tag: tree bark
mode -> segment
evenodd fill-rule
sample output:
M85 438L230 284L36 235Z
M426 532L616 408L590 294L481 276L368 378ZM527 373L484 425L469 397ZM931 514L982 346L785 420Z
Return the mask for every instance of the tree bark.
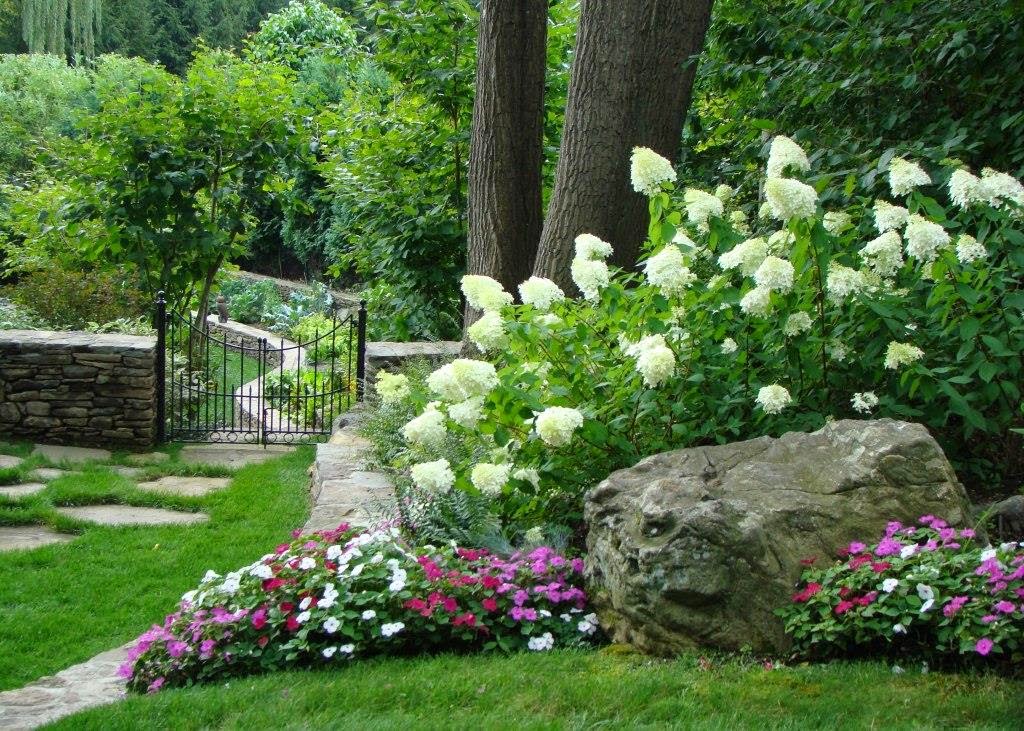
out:
M512 293L531 273L542 228L542 183L544 92L548 6L547 0L482 0L479 19L475 100L474 104L468 178L468 273L493 277ZM465 327L478 315L466 308Z
M569 270L576 236L586 231L607 240L615 249L612 262L622 267L633 267L647 228L647 198L631 190L629 160L633 146L648 146L671 160L677 160L683 122L688 109L697 64L688 60L702 50L713 0L583 0L556 178L534 268L534 275L548 277L566 288L572 288Z

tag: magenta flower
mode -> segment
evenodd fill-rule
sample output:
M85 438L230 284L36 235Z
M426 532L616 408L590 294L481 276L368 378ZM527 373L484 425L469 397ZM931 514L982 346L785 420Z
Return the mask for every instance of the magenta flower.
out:
M972 538L976 538L976 533L973 529L967 528L961 531L960 537L965 539Z
M875 550L875 555L881 557L897 554L899 554L902 548L902 544L897 540L891 537L886 537L881 540Z
M868 548L864 543L855 541L850 543L847 550L851 554L857 554L862 553Z
M969 597L965 596L958 596L953 598L947 603L943 609L944 616L949 617L953 616L969 601Z
M981 638L976 642L975 649L981 656L987 656L993 648L994 644L992 640L988 638Z
M996 621L999 618L995 615L986 615L981 618L981 622L985 624L989 624Z
M1016 608L1014 604L1009 601L1003 600L996 603L994 607L995 610L1001 613L1010 614L1014 612Z
M147 689L147 693L152 694L156 693L163 686L165 682L165 677L158 677L149 685Z
M171 641L167 643L167 651L171 658L179 658L189 651L189 647L185 642L179 641Z

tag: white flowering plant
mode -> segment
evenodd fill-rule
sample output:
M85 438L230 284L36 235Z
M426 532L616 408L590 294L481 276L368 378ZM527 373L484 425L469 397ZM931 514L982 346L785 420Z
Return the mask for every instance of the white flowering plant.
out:
M939 517L926 515L913 526L890 521L883 536L875 543L855 541L841 551L840 561L831 565L823 557L808 557L802 562L807 566L791 604L778 612L794 642L795 652L810 657L848 657L857 651L908 655L929 659L962 658L1013 665L1024 661L1024 543L1007 542L993 547L979 540L972 529L956 530Z
M571 271L580 299L550 281L533 278L520 287L520 304L487 277L467 277L463 286L467 301L485 315L467 334L481 352L480 359L461 359L430 374L425 391L406 400L415 415L434 410L427 434L422 419L410 426L404 464L433 463L412 471L413 481L434 495L456 490L490 498L503 522L578 521L584 491L612 471L663 450L820 427L831 418L886 416L924 422L940 440L970 486L997 484L1003 490L1021 476L1019 387L1024 347L1020 271L1024 261L1024 186L1008 175L986 169L977 177L955 165L928 172L909 160L891 163L890 179L898 201L849 200L845 210L824 210L820 198L828 178L799 180L812 170L808 155L794 141L779 136L770 147L765 205L754 221L724 185L712 193L687 188L679 205L671 176L642 149L633 171L634 186L649 196L650 225L638 271L615 270L606 263L613 245L587 233L577 237ZM463 447L438 463L437 444L450 437Z

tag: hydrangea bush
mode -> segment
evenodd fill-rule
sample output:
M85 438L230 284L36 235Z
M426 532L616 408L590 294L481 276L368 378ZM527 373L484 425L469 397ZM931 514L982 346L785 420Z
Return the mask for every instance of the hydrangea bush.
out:
M1019 272L1024 260L1024 186L1009 175L986 169L978 176L955 165L928 172L909 160L894 159L889 167L893 201L851 199L845 210L824 210L818 198L826 183L812 186L800 179L812 169L807 153L789 138L777 136L770 147L762 208L755 218L738 205L731 188L683 191L680 206L671 166L649 149L636 148L632 163L633 187L649 197L650 225L639 272L615 270L606 263L613 245L587 233L577 238L571 276L582 297L572 298L552 281L534 277L519 286L519 303L493 279L467 275L462 284L468 304L484 312L467 334L485 356L458 360L430 374L427 391L411 390L401 376L385 376L378 387L382 401L408 409L414 417L402 431L407 447L394 464L409 471L427 503L453 488L489 498L506 523L574 522L579 519L583 491L613 470L665 449L818 428L831 418L886 416L923 422L937 435L963 475L975 483L1016 488L1021 472L1020 439L1011 429L1022 424L1020 389L1024 332ZM444 451L454 436L461 448Z
M301 666L331 665L373 655L445 650L543 650L587 644L598 631L596 616L587 612L582 582L583 560L566 558L543 546L505 558L483 550L426 546L414 548L401 539L396 527L365 531L342 527L294 538L252 564L222 577L210 570L197 588L183 596L179 610L139 637L120 673L132 690L154 692L164 687L183 686L233 675Z
M853 542L841 552L843 560L828 568L813 568L806 570L791 605L780 611L798 653L811 656L840 656L856 649L906 653L930 657L955 656L982 657L1015 664L1024 660L1024 543L1005 543L995 548L978 542L972 529L956 530L935 516L922 516L918 525L904 526L897 522L889 523L883 537L875 543Z

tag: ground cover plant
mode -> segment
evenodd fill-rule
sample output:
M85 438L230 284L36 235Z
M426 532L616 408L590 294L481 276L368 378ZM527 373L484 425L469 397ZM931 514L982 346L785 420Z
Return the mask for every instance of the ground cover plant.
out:
M272 548L278 535L302 523L308 512L307 471L312 455L310 448L301 448L291 455L239 470L228 488L201 498L171 497L138 490L131 481L97 465L52 481L42 493L17 500L1 500L0 524L42 523L80 536L70 543L4 554L0 577L0 689L18 687L128 641L165 613L203 570L210 568L226 571L244 561L253 552ZM211 516L208 523L189 526L105 527L73 521L54 512L53 505L77 505L100 503L122 503L205 511ZM171 461L147 468L142 480L166 474L225 475L224 469ZM24 470L43 464L37 457L25 463Z

